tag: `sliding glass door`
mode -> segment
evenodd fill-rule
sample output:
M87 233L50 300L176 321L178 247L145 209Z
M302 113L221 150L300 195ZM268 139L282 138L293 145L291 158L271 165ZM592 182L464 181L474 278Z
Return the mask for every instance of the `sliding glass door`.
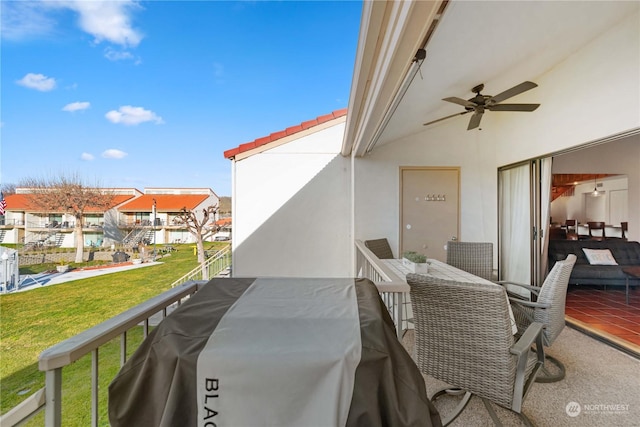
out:
M532 199L531 195L532 185L532 164L530 162L499 170L499 271L500 279L527 284L531 283L532 273L532 243L533 239Z
M527 284L541 285L546 273L547 226L549 222L549 212L551 169L551 158L528 161L499 169L499 236L498 247L500 279Z

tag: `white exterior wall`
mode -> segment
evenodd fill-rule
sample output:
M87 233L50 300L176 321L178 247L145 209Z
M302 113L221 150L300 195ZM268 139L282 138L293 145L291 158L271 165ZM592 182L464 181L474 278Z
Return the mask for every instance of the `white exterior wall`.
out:
M446 166L460 167L461 186L460 191L460 232L459 239L470 241L494 241L497 234L496 208L497 202L497 176L494 151L486 149L478 139L472 136L468 139L448 137L446 132L439 128L427 133L417 135L376 148L369 156L357 159L355 167L355 237L362 240L385 237L389 240L392 250L397 254L399 250L400 220L400 166L413 166L440 167Z
M5 225L14 225L14 228L5 228L5 234L3 239L1 243L10 244L15 244L19 243L19 233L18 228L15 228L15 225L24 225L24 212L6 211L5 214Z
M104 216L103 239L103 245L106 247L110 247L111 245L122 241L126 234L125 232L118 227L119 212L118 212L117 208L112 208L105 212Z
M201 203L193 210L196 214L196 216L200 222L202 220L204 216L203 209L205 209L210 206L219 206L219 199L216 195L210 194L208 198L206 199ZM165 218L166 222L167 218Z
M350 159L340 156L340 152L345 126L343 121L333 126L233 163L234 172L233 211L233 276L238 277L267 276L298 277L351 277L351 255L352 237L350 233Z
M540 86L531 91L528 99L542 104L534 113L521 113L522 119L517 121L512 118L516 114L487 114L486 129L497 129L494 133L483 132L484 137L497 142L497 164L504 165L524 159L536 157L640 127L640 44L639 31L640 13L635 13L541 76L530 76Z
M637 12L541 76L522 76L523 69L514 70L512 79L508 72L500 76L500 82L486 82L487 87L510 87L505 81L516 84L525 79L535 81L540 86L528 93L525 101L514 98L514 102L541 102L541 107L531 113L486 113L482 120L481 131L466 131L467 119L453 119L419 133L376 148L369 156L355 160L355 239L387 237L396 254L399 243L399 166L459 166L461 170L461 209L460 240L497 242L497 169L502 166L545 155L622 132L640 127L640 41L637 36L640 19ZM640 156L637 149L629 155L607 157L618 172L622 168L629 178L629 235L636 240L640 238ZM593 167L580 172L606 173L612 169L604 166L603 157L593 157ZM628 142L635 147L640 143L637 136Z
M5 224L8 225L14 224L17 225L24 225L24 220L25 212L7 211L5 213Z
M19 233L17 228L12 228L14 229L6 229L4 237L1 243L4 244L15 244L20 243L19 240Z

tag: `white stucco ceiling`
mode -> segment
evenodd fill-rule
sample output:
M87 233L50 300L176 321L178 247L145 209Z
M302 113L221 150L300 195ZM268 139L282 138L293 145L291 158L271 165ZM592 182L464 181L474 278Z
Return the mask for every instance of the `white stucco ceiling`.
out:
M485 84L484 95L495 95L526 80L536 81L537 77L621 20L638 9L640 2L587 1L452 1L448 6L441 21L426 48L427 54L420 71L411 84L377 144L381 144L424 131L423 123L463 111L463 107L443 101L445 97L454 96L467 99L473 96L471 88L481 83ZM508 102L536 103L536 88L508 100ZM471 113L445 121L457 121L465 130ZM486 114L536 114L532 113L489 112Z

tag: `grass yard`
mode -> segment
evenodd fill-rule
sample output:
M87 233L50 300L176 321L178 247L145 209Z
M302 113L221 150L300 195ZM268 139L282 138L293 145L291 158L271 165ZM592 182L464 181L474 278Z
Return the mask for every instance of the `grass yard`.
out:
M0 296L0 413L6 412L44 385L44 373L38 370L38 356L46 348L75 335L140 303L169 289L173 282L197 266L197 260L190 245L181 245L179 250L160 260L163 264L54 285L23 292ZM63 414L65 426L82 426L90 424L90 354L63 370ZM108 385L119 369L119 340L100 349L100 414L101 425L108 425L106 414L106 395ZM128 348L136 348L142 336L140 329L128 333ZM40 414L26 425L42 425L43 418ZM227 243L218 244L212 243L210 249L226 246Z

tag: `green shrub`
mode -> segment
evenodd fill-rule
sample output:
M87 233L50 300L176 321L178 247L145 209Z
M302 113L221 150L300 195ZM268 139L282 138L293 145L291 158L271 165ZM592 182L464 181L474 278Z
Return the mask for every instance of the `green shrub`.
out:
M407 258L406 259L415 263L426 263L426 256L422 254L418 253L414 251L406 251L404 252L403 253L403 258Z

